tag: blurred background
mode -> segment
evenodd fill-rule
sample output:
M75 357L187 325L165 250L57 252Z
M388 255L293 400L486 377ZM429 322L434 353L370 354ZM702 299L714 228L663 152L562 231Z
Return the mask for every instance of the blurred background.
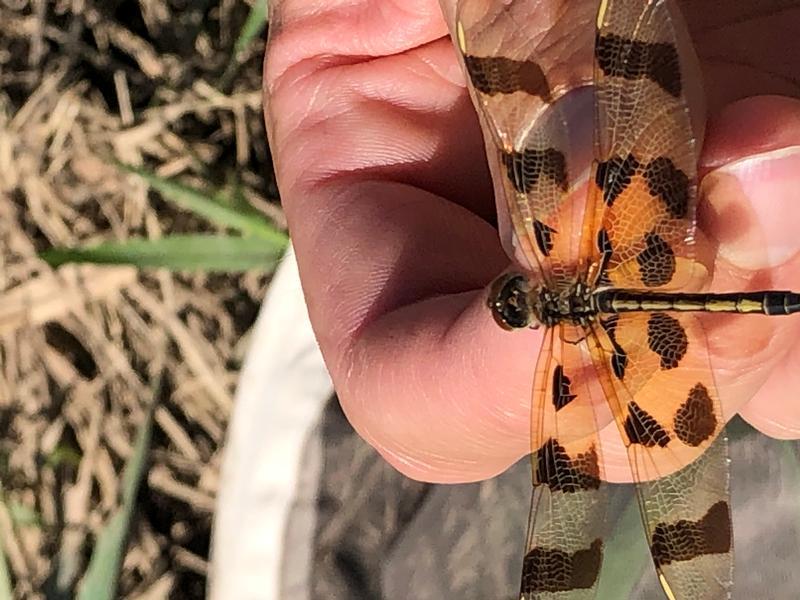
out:
M266 28L266 0L121 0L99 3L83 0L0 0L0 599L182 599L335 600L515 599L530 495L530 470L525 459L494 480L463 486L432 486L401 477L357 437L340 411L310 329L275 184L261 113L261 65ZM798 582L794 567L800 552L800 466L797 443L767 440L736 419L732 427L734 516L737 544L736 597L795 599ZM660 598L629 489L618 485L615 527L601 581L600 600Z
M200 598L205 596L212 518L218 488L222 446L231 414L236 381L263 296L286 241L261 114L261 78L266 0L125 0L105 2L78 0L1 0L0 5L0 492L0 598Z

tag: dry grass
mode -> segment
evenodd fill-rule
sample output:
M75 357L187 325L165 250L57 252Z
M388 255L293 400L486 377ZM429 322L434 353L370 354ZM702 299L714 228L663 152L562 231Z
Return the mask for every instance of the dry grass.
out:
M0 354L0 478L0 536L17 598L70 598L84 570L96 535L119 502L121 470L150 402L157 403L151 465L142 489L121 580L121 598L203 598L210 527L222 444L244 343L268 279L263 274L209 276L160 272L139 273L128 267L63 267L54 273L36 254L50 247L211 229L210 225L152 195L141 181L108 165L110 157L200 186L221 186L236 180L250 202L282 225L260 117L260 49L255 44L229 90L216 89L249 6L236 0L191 3L169 0L138 0L98 4L81 0L3 0L0 4Z

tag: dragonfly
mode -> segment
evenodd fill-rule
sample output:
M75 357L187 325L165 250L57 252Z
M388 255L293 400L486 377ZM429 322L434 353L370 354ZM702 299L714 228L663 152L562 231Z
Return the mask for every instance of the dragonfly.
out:
M601 428L613 421L626 449L648 546L662 590L669 600L730 598L733 570L728 451L722 411L701 315L709 313L784 315L800 312L800 295L790 291L702 292L711 269L698 243L697 222L699 132L692 93L699 74L687 27L674 0L601 0L597 2L547 2L540 0L459 0L456 13L456 39L471 96L481 124L499 207L509 220L513 236L509 251L519 269L503 274L490 286L487 303L497 323L505 329L544 328L543 342L534 371L531 419L532 500L521 579L520 600L595 598L603 556L609 487L602 474Z

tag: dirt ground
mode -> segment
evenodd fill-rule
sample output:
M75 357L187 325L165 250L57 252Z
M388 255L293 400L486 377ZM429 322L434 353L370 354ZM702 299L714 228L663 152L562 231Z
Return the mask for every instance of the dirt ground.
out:
M237 373L269 274L216 275L69 265L53 271L37 254L51 247L211 230L214 226L164 201L135 176L123 174L108 162L113 158L204 189L237 185L250 203L283 228L262 122L260 97L261 37L240 55L241 68L231 71L234 45L251 7L245 0L122 0L100 3L83 0L0 0L0 409L0 537L16 598L70 598L82 577L97 534L119 502L122 467L130 455L136 431L152 402L155 406L152 448L131 532L120 584L121 598L202 598L205 589L211 520L223 442Z

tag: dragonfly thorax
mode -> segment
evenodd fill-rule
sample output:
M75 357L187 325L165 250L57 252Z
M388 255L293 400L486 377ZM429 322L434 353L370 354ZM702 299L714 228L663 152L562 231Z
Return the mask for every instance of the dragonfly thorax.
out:
M496 322L505 329L514 329L539 326L552 327L559 323L564 322L583 326L593 320L598 311L596 303L590 289L585 283L578 281L574 285L558 290L551 289L544 285L533 285L526 276L519 274L506 274L497 279L491 286L488 302Z

